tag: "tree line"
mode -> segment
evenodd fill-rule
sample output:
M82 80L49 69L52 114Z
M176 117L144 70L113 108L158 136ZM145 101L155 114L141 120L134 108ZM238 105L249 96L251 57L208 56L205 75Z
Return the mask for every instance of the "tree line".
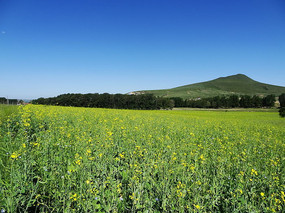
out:
M174 107L208 108L267 108L274 107L276 99L275 95L269 95L262 97L256 95L252 96L244 95L240 96L236 95L226 96L218 96L207 98L187 99L183 99L179 97L165 98L161 97L157 97L152 94L126 95L128 94L112 94L106 93L100 94L96 93L82 94L69 94L63 94L56 97L48 98L40 98L32 101L33 104L50 105L66 106L83 107L104 108L127 109L142 109L146 110L165 109L171 109ZM285 92L279 96L280 108L279 112L281 117L285 117ZM0 101L6 102L3 97Z
M175 107L180 107L201 108L239 108L237 107L244 108L252 108L273 107L275 103L275 95L268 95L264 97L260 97L256 95L253 96L245 95L240 96L236 95L232 95L230 96L218 96L206 98L188 99L183 99L179 97L175 97L171 98L174 102Z
M156 97L152 94L126 95L128 94L112 94L106 93L100 94L96 93L82 94L73 94L67 93L69 94L63 94L56 97L48 98L40 98L32 101L33 104L50 105L66 106L83 107L105 108L126 109L143 109L147 110L162 109L172 109L174 106L174 101L169 98Z
M22 100L14 99L7 99L4 97L0 97L0 104L5 104L14 105L21 104L24 102Z

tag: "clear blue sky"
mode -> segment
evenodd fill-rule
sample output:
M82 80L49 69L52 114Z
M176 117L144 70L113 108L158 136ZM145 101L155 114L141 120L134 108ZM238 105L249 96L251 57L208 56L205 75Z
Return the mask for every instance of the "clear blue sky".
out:
M66 93L125 93L138 90L172 88L178 86L210 80L220 77L241 73L245 74L257 81L276 85L285 86L285 0L136 0L0 0L0 72L1 76L0 97L19 98L28 98L51 97Z

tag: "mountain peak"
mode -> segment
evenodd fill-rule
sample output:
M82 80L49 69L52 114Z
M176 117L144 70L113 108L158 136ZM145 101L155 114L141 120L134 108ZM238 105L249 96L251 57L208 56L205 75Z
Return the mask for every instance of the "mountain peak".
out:
M225 79L240 80L253 80L247 76L243 74L235 74L237 75L232 75L224 77L217 78L220 79Z

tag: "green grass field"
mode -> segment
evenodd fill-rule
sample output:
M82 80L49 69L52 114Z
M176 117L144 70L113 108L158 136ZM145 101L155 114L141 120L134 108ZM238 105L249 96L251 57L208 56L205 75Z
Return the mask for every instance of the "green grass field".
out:
M213 108L190 108L184 107L186 108L180 107L178 108L174 108L171 110L179 110L186 111L184 110L199 111L212 111L229 112L262 112L279 112L279 109L277 108L225 108L217 108L219 109Z
M21 108L0 126L0 210L7 212L280 212L284 211L285 197L284 173L285 159L285 119L280 118L277 112L237 112L180 110L176 111L149 111L82 108L28 105Z
M12 105L6 105L0 104L0 124L6 120L11 114L16 113L18 106Z

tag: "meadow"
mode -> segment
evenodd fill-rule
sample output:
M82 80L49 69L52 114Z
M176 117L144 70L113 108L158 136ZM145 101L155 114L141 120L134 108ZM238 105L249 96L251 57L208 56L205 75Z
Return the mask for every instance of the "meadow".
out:
M17 111L1 122L0 135L0 212L283 212L285 205L285 143L285 121L275 112L196 111L188 110L171 111L163 110L152 111L103 109L31 105L19 107Z
M7 119L11 114L16 113L18 107L14 105L8 105L0 104L0 126L6 119L7 121Z

